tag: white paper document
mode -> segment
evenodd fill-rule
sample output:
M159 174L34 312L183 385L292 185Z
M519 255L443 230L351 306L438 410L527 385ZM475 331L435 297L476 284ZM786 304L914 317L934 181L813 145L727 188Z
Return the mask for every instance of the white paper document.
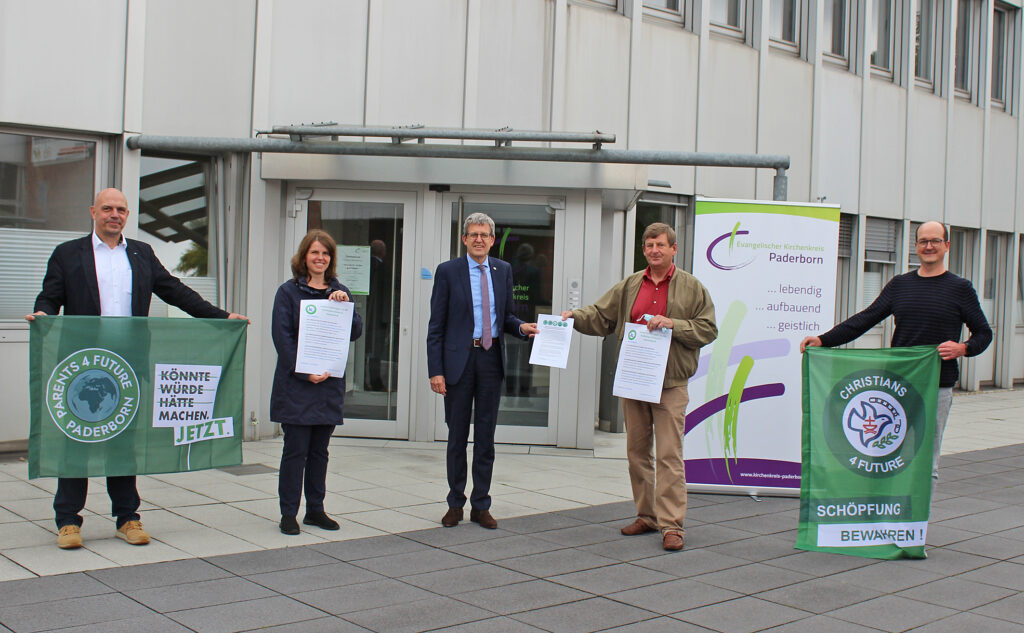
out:
M655 403L660 403L666 370L672 331L667 329L652 331L648 330L647 324L625 324L623 339L619 353L613 387L614 396Z
M295 371L299 373L318 374L329 372L332 377L342 377L345 373L350 342L354 305L351 301L341 302L327 300L302 300L300 306L300 318Z
M559 368L566 368L572 336L574 319L570 318L563 321L560 316L539 314L537 318L539 333L534 335L529 363L535 365L540 365Z

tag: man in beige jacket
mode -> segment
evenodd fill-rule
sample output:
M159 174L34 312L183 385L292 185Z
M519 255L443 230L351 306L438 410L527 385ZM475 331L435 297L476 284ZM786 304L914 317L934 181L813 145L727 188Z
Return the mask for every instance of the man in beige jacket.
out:
M682 445L685 409L688 402L687 379L696 372L699 350L717 337L713 302L707 290L695 277L675 267L673 261L677 248L675 231L667 224L655 223L647 227L642 236L643 251L649 265L645 270L634 273L611 288L593 305L560 313L563 319L574 318L574 329L584 334L604 336L615 332L621 344L625 323L646 323L650 330L670 329L672 336L661 400L658 404L622 398L626 430L628 466L637 513L637 519L620 531L629 536L661 531L664 550L675 551L683 548L686 492ZM652 461L652 442L657 461Z

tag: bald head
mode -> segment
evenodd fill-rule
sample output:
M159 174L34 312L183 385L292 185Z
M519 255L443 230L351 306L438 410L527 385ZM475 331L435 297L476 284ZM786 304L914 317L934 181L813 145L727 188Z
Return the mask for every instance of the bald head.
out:
M125 196L118 189L108 188L99 192L90 211L94 224L94 230L99 239L112 248L120 242L123 229L130 213Z
M941 236L944 242L948 242L948 235L946 227L943 223L936 221L927 221L919 226L917 232L917 239L921 239L922 231L929 234L929 236L937 231L941 233Z

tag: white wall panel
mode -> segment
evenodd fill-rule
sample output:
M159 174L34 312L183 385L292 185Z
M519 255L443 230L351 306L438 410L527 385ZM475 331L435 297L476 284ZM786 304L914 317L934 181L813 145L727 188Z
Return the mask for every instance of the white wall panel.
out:
M633 95L634 107L642 108L643 115L635 118L629 145L631 149L653 149L677 151L694 151L696 146L696 97L698 37L676 25L652 24L641 24L641 34L638 58L633 71L638 73L638 94ZM650 166L649 178L671 182L673 193L693 194L694 172L693 167Z
M100 0L85 2L74 0L53 0L45 2L13 1L0 2L0 121L28 125L48 126L87 131L118 133L122 132L123 90L125 51L126 3L122 0Z
M477 56L476 94L467 95L467 99L475 99L477 120L468 124L473 127L497 128L507 125L517 129L541 130L547 127L551 55L551 32L553 17L553 5L546 2L520 2L513 0L480 2L480 47L474 52Z
M985 194L982 220L986 228L1013 232L1017 165L1017 120L1003 112L993 110L990 115L990 133L984 180Z
M366 65L367 7L366 2L338 2L331 0L279 0L273 4L270 73L270 118L273 124L331 121L347 124L362 124Z
M630 34L628 21L616 13L606 10L570 5L568 12L566 64L565 129L571 131L592 131L596 129L623 135L627 129L629 54Z
M955 101L952 128L952 143L947 157L950 168L948 172L951 184L947 210L946 221L952 224L971 227L980 227L981 179L983 140L983 111L968 102Z
M858 190L860 145L861 79L847 71L833 68L826 64L821 74L823 92L819 146L820 155L817 160L819 190L818 195L825 196L825 202L839 204L844 211L856 211L859 205Z
M898 219L903 217L904 196L906 129L906 90L886 81L871 79L867 82L864 118L863 152L860 211L874 216Z
M758 58L754 49L740 43L712 38L707 44L706 50L709 57L706 67L708 76L701 78L701 101L697 131L698 151L741 153L753 153L756 148L757 70ZM697 168L697 194L708 196L724 196L736 198L753 198L755 174L749 169L741 168Z
M375 81L377 95L367 95L368 110L365 116L369 125L402 125L421 123L427 126L462 126L463 106L466 24L466 0L439 0L428 2L417 0L388 0L380 3L382 32L371 34L370 46L371 66L379 68L379 78Z
M945 179L946 141L946 100L917 89L911 102L910 123L911 144L907 151L910 170L909 183L910 192L907 218L917 221L942 219L944 206L943 184Z
M202 0L177 0L173 2L147 2L143 110L143 133L153 134L248 137L250 133L254 36L255 30L255 0L219 0L213 3Z
M791 167L788 171L788 199L792 201L808 201L810 193L810 161L812 111L813 69L811 65L788 54L773 51L768 53L766 85L762 89L763 128L760 132L761 145L757 151L761 153L790 155ZM764 200L772 197L774 170L758 170L758 196Z

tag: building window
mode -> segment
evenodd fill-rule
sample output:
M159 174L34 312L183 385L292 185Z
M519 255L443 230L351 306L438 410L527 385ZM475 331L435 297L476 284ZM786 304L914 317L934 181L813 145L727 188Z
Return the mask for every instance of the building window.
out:
M873 67L890 72L892 71L892 45L893 41L892 0L876 0L874 13L872 17L872 27L868 33L869 41L869 49L872 50L870 57L870 62Z
M920 268L920 260L917 254L916 249L917 232L922 224L921 222L910 222L906 243L907 243L908 263L908 272L914 271Z
M1016 293L1016 302L1017 306L1016 315L1016 327L1024 327L1024 236L1020 237L1018 251L1018 275Z
M676 13L680 13L680 0L643 0L644 6L671 12Z
M919 79L930 83L934 81L935 37L935 0L915 0L914 10L915 40L915 76Z
M35 298L41 287L48 259L55 246L65 241L86 235L92 224L88 210L97 187L97 141L91 140L9 133L0 133L0 320L19 319L31 312Z
M745 29L745 4L744 0L711 0L710 9L710 22L715 25L720 26L743 33Z
M795 45L799 45L799 36L800 14L798 0L771 0L769 32L770 38L776 41Z
M853 247L857 215L842 213L840 217L838 243L838 250L836 284L835 320L839 322L852 315L850 296L851 291Z
M863 307L871 304L877 297L886 283L891 279L894 273L897 254L897 222L892 220L875 218L866 218L865 233L863 281L861 297Z
M971 68L972 58L971 54L972 44L971 40L972 30L972 0L957 0L955 61L954 76L954 88L965 96L970 96L971 78Z
M150 244L163 265L172 273L214 305L218 305L218 247L216 237L217 223L215 187L215 160L208 157L167 157L143 153L140 164L140 170L138 222L141 239ZM151 314L158 316L165 307L155 300Z
M849 7L846 0L824 0L824 6L822 48L826 55L846 61L848 60Z
M1011 75L1012 62L1011 43L1013 39L1011 35L1015 16L1006 5L998 4L994 7L993 16L991 46L991 86L990 91L991 99L1004 108L1007 100L1007 89L1012 83L1009 79Z

